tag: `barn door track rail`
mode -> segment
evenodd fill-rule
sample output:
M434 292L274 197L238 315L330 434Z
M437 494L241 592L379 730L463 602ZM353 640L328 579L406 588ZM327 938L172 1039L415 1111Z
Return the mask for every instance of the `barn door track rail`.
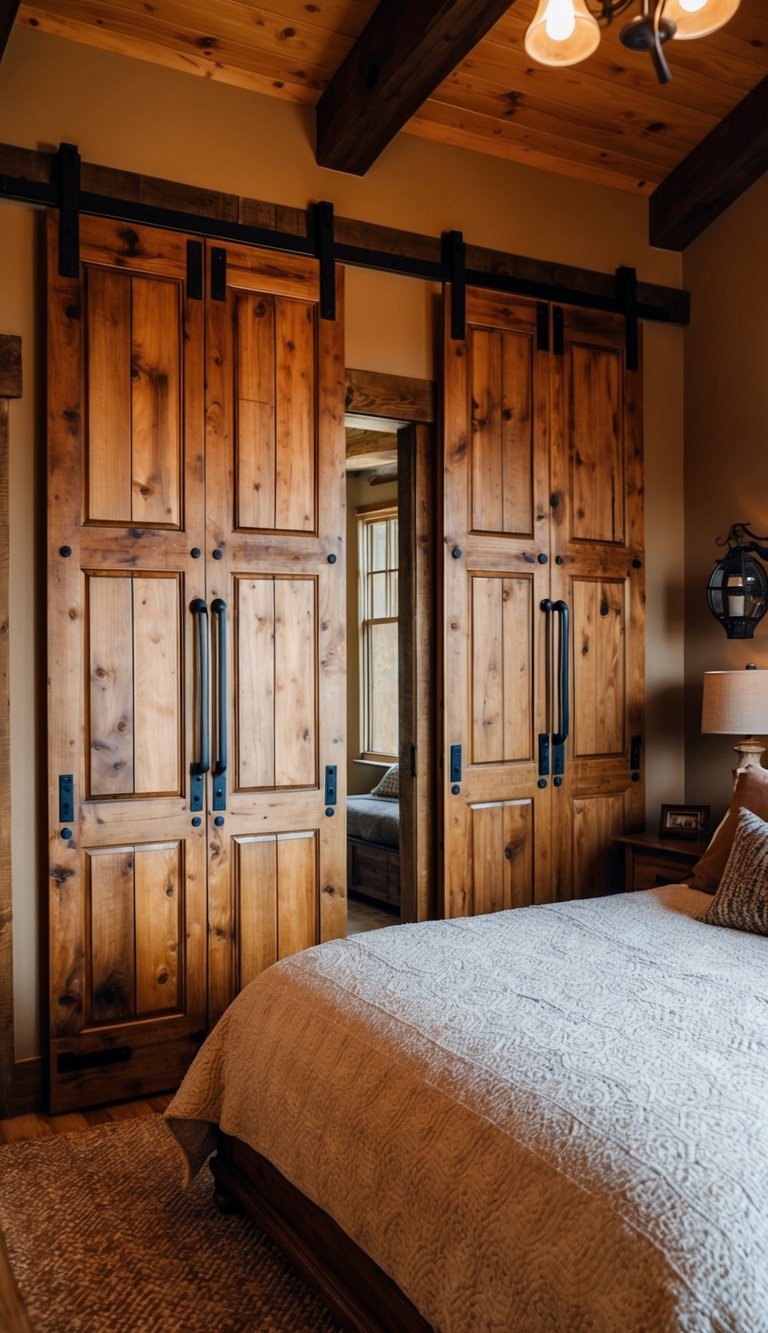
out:
M433 237L335 216L332 203L323 200L302 210L82 162L76 145L61 144L56 154L0 144L0 198L61 210L60 275L75 276L79 262L79 215L85 214L158 227L204 237L316 257L320 264L321 314L326 320L335 318L334 267L338 262L451 285L451 337L463 338L465 293L468 286L624 315L627 327L627 360L630 368L637 365L639 320L688 325L690 317L690 294L680 289L639 281L635 269L624 265L612 274L471 246L457 230Z

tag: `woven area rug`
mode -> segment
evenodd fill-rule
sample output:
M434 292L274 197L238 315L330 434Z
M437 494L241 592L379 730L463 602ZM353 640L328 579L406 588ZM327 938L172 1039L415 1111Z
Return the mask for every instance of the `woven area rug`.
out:
M186 1333L308 1333L313 1330L335 1333L338 1327L322 1303L272 1242L246 1216L221 1216L212 1201L212 1178L205 1168L186 1192L181 1189L181 1159L160 1116L154 1116L0 1148L0 1222L16 1279L36 1333L135 1333L177 1330Z

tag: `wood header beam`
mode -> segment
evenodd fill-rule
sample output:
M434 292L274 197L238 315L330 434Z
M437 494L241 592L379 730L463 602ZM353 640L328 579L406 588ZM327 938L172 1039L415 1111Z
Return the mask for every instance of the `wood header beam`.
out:
M691 152L656 189L649 201L650 245L681 251L694 240L768 169L768 77L765 77Z
M2 60L20 5L21 0L0 0L0 61Z
M509 10L514 0L420 0L416 8L410 0L381 0L368 23L322 95L317 106L317 164L357 175L363 175L407 122L489 30Z

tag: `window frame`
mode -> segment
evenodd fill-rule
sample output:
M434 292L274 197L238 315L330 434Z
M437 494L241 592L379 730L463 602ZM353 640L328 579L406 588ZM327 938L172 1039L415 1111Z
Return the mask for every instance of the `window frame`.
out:
M392 575L396 575L396 586L399 587L399 528L398 507L395 500L359 506L355 509L358 544L358 623L359 645L359 690L360 708L359 723L360 759L389 765L399 759L399 733L394 752L374 750L370 746L371 707L370 640L370 627L382 624L399 623L398 591L392 592ZM368 532L373 522L395 522L394 537L388 528L386 568L382 571L371 571L368 544ZM395 615L379 616L369 615L369 576L374 572L387 574L387 590L386 597L390 611L394 608Z

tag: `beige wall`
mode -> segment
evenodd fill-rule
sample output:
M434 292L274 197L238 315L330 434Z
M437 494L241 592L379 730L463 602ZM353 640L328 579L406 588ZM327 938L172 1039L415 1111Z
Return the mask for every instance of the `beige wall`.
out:
M312 153L312 115L305 109L16 28L0 70L0 113L5 141L35 148L75 142L86 160L299 206L320 198L330 199L340 214L433 234L461 228L469 242L610 272L620 264L635 264L642 280L681 284L681 258L647 246L647 203L628 195L401 135L363 180L317 168ZM675 578L682 565L682 331L652 325L645 335L648 588L648 803L655 816L659 801L682 799L681 682L683 664L682 616ZM12 532L14 581L12 655L14 754L34 754L33 635L30 623L34 518L33 459L41 441L31 413L36 390L34 366L43 349L33 332L35 269L32 210L2 203L0 210L1 331L25 335L27 398L13 409ZM353 270L347 274L347 363L352 366L424 377L435 374L434 289L418 281ZM17 1053L25 1057L37 1048L34 900L39 879L32 828L33 774L26 768L23 782L14 788L14 872Z
M703 672L711 670L740 668L751 662L768 669L768 624L764 620L752 641L729 641L706 607L705 587L719 553L715 543L734 522L746 522L759 534L768 534L768 366L766 237L768 233L768 178L766 174L685 252L684 277L692 293L693 319L685 338L685 516L686 530L685 597L686 601L685 656L686 797L691 803L709 803L718 811L727 804L731 788L732 740L725 736L702 736L699 731Z

